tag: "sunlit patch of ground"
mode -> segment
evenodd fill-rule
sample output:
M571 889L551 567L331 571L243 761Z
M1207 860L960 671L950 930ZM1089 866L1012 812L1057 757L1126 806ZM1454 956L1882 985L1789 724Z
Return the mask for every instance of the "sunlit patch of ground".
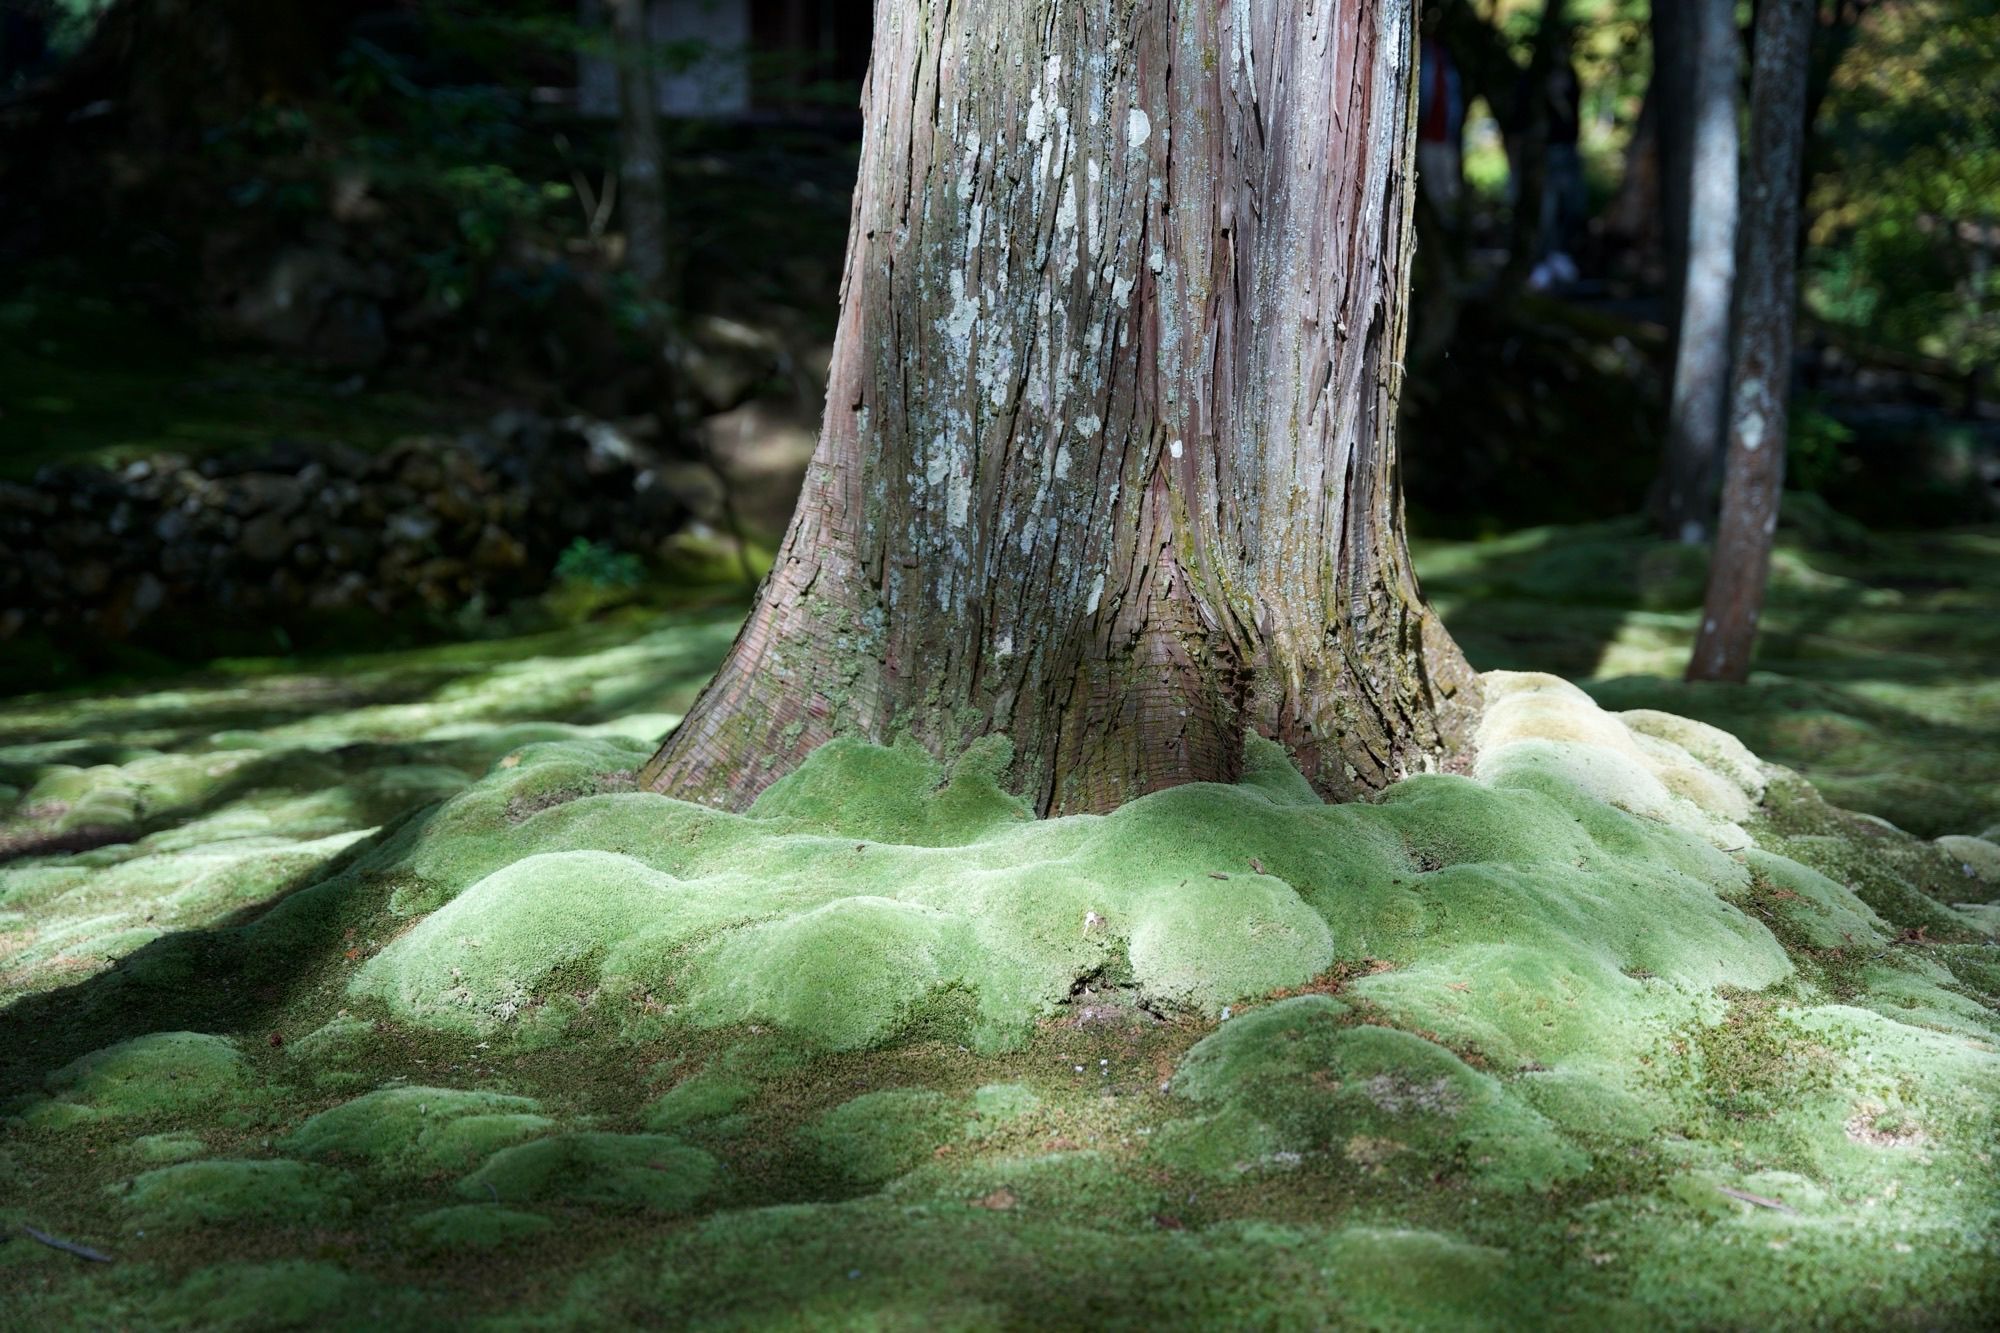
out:
M1653 542L1636 521L1526 531L1492 542L1436 545L1418 552L1425 588L1478 667L1549 670L1578 681L1609 708L1653 707L1705 720L1740 737L1761 756L1801 771L1835 801L1926 835L1981 832L2000 818L2000 530L1974 529L1879 535L1849 526L1806 497L1786 497L1799 519L1783 528L1755 671L1748 687L1681 684L1700 608L1705 564L1702 551Z
M1885 583L1899 559L1969 574L1983 537L1872 545L1872 564L1792 551L1781 566L1767 676L1733 695L1624 674L1678 663L1699 571L1611 527L1430 552L1428 582L1481 666L1556 664L1587 680L1495 673L1475 774L1415 778L1370 804L1325 808L1267 745L1240 784L1163 791L1108 816L1036 821L994 784L1002 753L980 747L947 773L914 751L835 745L738 816L633 790L628 776L728 643L728 618L226 676L113 697L21 700L0 710L0 1224L0 1321L37 1327L176 1326L1274 1327L1988 1326L2000 1304L2000 847L1974 835L1996 820L1986 588ZM1958 808L1894 787L1896 825L1839 808L1793 770L1862 793L1871 761L1963 794ZM1710 712L1753 741L1675 716Z

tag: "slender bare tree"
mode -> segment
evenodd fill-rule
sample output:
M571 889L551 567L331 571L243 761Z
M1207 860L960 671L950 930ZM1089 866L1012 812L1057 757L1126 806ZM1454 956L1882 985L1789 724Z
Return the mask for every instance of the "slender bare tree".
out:
M1687 679L1739 682L1747 679L1765 592L1783 482L1797 289L1796 272L1800 177L1806 126L1806 102L1814 0L1761 0L1756 21L1751 117L1749 186L1742 221L1744 240L1730 398L1729 443L1720 525L1711 562L1703 615Z
M1680 265L1677 319L1665 450L1651 505L1657 527L1664 536L1687 543L1704 541L1710 532L1714 488L1723 453L1729 363L1730 307L1735 265L1738 198L1738 42L1734 0L1678 0L1668 21L1684 27L1670 60L1686 62L1685 70L1663 65L1662 114L1670 128L1675 114L1685 117L1686 153L1663 153L1663 167L1685 167L1686 181L1665 183L1662 196L1670 203L1686 200L1685 226L1668 227L1671 263ZM1685 260L1672 250L1684 243Z

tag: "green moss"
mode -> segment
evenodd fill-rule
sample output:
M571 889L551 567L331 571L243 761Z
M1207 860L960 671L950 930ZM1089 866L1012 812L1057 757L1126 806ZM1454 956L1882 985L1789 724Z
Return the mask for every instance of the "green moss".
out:
M149 1326L172 1328L245 1329L373 1329L424 1326L426 1319L436 1318L413 1293L392 1290L330 1262L293 1259L264 1263L228 1263L201 1269L168 1293L146 1302Z
M953 1156L918 1164L884 1191L886 1196L908 1206L969 1207L1028 1219L1053 1220L1086 1216L1098 1227L1152 1229L1154 1218L1171 1212L1174 1205L1168 1190L1156 1183L1134 1178L1126 1163L1103 1151L1085 1151L964 1159Z
M530 857L498 871L370 960L356 975L355 993L388 999L400 1013L449 1030L484 1033L514 1019L577 968L576 980L608 968L645 967L655 951L649 946L663 934L688 898L672 880L629 858L604 852L565 852Z
M955 828L962 845L935 848L836 838L822 828L839 801L918 811L939 794L936 769L908 753L839 743L814 754L780 798L736 817L643 794L584 796L510 824L503 813L552 774L590 771L605 761L573 746L542 746L447 805L405 843L382 851L447 902L361 968L355 986L405 1017L458 1032L496 1033L562 994L587 995L599 1013L668 1013L697 1024L772 1023L822 1048L857 1049L922 1025L993 1051L1020 1043L1033 1020L1052 1013L1080 977L1114 967L1154 1006L1213 1014L1239 999L1302 983L1336 963L1475 942L1592 940L1571 974L1638 968L1700 984L1768 985L1788 968L1771 936L1716 895L1746 876L1715 844L1732 845L1755 783L1741 754L1697 727L1677 731L1701 753L1603 714L1575 689L1525 676L1492 689L1514 712L1490 723L1479 782L1438 776L1404 783L1375 806L1305 806L1260 757L1261 786L1188 786L1152 795L1109 816L1032 822L979 814ZM944 835L932 809L925 837Z
M761 1328L807 1316L832 1326L887 1328L1081 1326L1116 1328L1185 1327L1318 1327L1332 1321L1359 1327L1515 1327L1531 1293L1505 1251L1421 1229L1234 1224L1198 1231L1150 1226L1142 1233L964 1202L920 1208L866 1200L843 1206L774 1208L724 1215L651 1251L606 1261L577 1281L559 1319L609 1310L629 1322L669 1317L706 1327ZM778 1272L759 1266L757 1255L786 1255Z
M27 1123L40 1127L59 1127L102 1120L156 1119L210 1107L239 1091L248 1080L245 1062L233 1042L216 1035L173 1031L134 1038L82 1057L50 1075L45 1083L51 1099L29 1109Z
M1941 851L1958 864L1965 878L1973 883L1967 885L1964 901L1990 901L2000 894L2000 845L1989 837L1959 836L1938 837L1936 844Z
M372 1092L313 1116L279 1145L283 1152L300 1157L364 1162L379 1170L405 1176L470 1169L496 1150L555 1128L555 1122L539 1114L536 1101L521 1097L427 1087L399 1087Z
M137 1227L171 1229L210 1224L250 1222L294 1226L323 1226L342 1217L349 1208L341 1177L300 1163L270 1160L212 1160L181 1163L146 1172L116 1190L117 1199Z
M1762 890L1757 908L1767 916L1784 919L1790 939L1811 948L1832 949L1878 944L1885 939L1886 924L1852 891L1804 865L1759 849L1749 849L1744 855Z
M863 1094L821 1115L803 1130L802 1137L812 1154L835 1174L859 1185L876 1185L903 1173L932 1155L939 1148L961 1137L967 1116L962 1099L925 1089L892 1089Z
M1031 1112L1041 1105L1042 1100L1032 1089L1017 1083L986 1084L974 1090L972 1098L972 1111L977 1129L984 1131Z
M460 1195L503 1203L546 1201L668 1213L684 1212L712 1188L719 1172L714 1158L669 1136L584 1133L554 1136L502 1150L457 1187Z
M452 1206L421 1214L409 1223L408 1233L419 1245L446 1252L468 1249L483 1250L512 1245L535 1238L548 1231L554 1223L538 1214L499 1207L489 1203Z
M181 1131L143 1136L134 1140L132 1146L135 1156L142 1161L152 1163L173 1163L200 1157L206 1154L206 1143L200 1135Z
M1161 901L1132 927L1127 951L1134 974L1144 978L1148 997L1157 1004L1216 1013L1233 1000L1296 984L1329 968L1336 956L1332 929L1282 880L1244 874L1218 888L1213 880L1159 895Z
M656 1130L669 1130L727 1116L755 1094L755 1085L746 1079L723 1070L712 1070L699 1073L677 1084L655 1102L648 1112L647 1126Z
M1392 1165L1428 1176L1463 1171L1491 1189L1545 1188L1585 1171L1589 1157L1565 1141L1543 1116L1491 1077L1472 1069L1451 1052L1410 1033L1352 1022L1348 1007L1324 996L1308 995L1280 1002L1235 1019L1191 1050L1175 1076L1174 1091L1215 1114L1169 1138L1161 1155L1172 1163L1193 1149L1192 1166L1238 1171L1296 1164L1305 1154L1323 1154L1363 1171Z
M0 1137L0 1219L108 1249L112 1266L19 1240L0 1249L18 1322L40 1326L595 1324L872 1327L1983 1326L1995 1305L1993 1152L2000 1101L2000 923L1974 831L1993 698L1960 677L1982 629L1894 658L1922 620L1848 578L1780 562L1777 597L1820 597L1813 635L1766 640L1819 678L1761 676L1743 691L1493 673L1474 772L1414 777L1365 803L1324 807L1271 743L1251 741L1242 783L1162 791L1107 816L1036 821L1004 794L1005 747L986 742L947 767L910 748L830 745L742 816L629 790L629 777L729 632L587 630L568 640L329 664L318 678L230 669L222 683L0 706L0 838L57 830L81 807L128 841L0 865L0 978L19 1036L0 1045L16 1132ZM1609 532L1591 559L1514 545L1551 591L1609 579L1593 596L1523 622L1539 644L1591 629L1586 667L1679 662L1696 570ZM1713 727L1659 710L1685 706L1814 763L1850 794L1919 749L1889 822L1846 810ZM1616 582L1657 593L1653 612L1613 611Z
M868 1046L916 1020L923 1001L946 987L973 979L983 970L976 935L966 918L920 904L867 896L841 898L797 915L731 932L697 963L690 979L691 1005L707 1022L724 1023L766 1020L798 1032L834 1050Z
M298 1039L286 1042L283 1048L288 1063L324 1088L347 1088L368 1082L367 1064L379 1048L381 1038L373 1024L343 1012Z
M1011 747L1003 737L987 737L967 749L946 777L943 767L922 748L910 742L886 749L841 738L829 743L827 760L784 776L764 791L753 808L754 814L797 832L902 845L955 847L1031 814L1026 804L1000 790L998 778L1011 760Z

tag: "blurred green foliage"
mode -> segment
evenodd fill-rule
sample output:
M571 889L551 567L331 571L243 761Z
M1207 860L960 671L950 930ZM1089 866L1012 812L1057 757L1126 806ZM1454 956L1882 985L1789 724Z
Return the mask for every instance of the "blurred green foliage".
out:
M1652 0L1568 0L1562 7L1562 20L1572 31L1572 60L1580 85L1579 142L1594 205L1600 205L1615 189L1624 171L1627 151L1640 116L1653 69L1648 17ZM1478 98L1468 109L1465 169L1468 184L1489 203L1503 200L1508 185L1509 166L1499 126L1507 111ZM1500 37L1516 66L1526 69L1547 7L1546 0L1477 0L1473 7Z
M1786 469L1788 483L1797 489L1817 493L1836 479L1840 472L1842 449L1855 439L1855 430L1829 413L1823 400L1817 395L1808 393L1795 396L1789 411Z
M52 20L50 37L52 46L56 51L67 53L78 48L89 35L102 13L111 6L112 0L54 0L50 7Z
M559 558L555 570L558 580L603 589L634 589L642 583L645 573L643 562L631 553L618 551L604 544L578 536Z
M1871 7L1833 78L1819 128L1824 138L1823 168L1811 185L1804 299L1813 316L1888 349L1932 359L1957 374L1990 374L2000 350L2000 87L2000 0L1897 0Z

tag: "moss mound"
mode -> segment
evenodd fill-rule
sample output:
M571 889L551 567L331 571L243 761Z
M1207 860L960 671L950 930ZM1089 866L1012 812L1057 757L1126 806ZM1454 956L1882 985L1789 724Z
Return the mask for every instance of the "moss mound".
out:
M668 1136L588 1133L556 1136L504 1149L458 1185L460 1195L503 1202L549 1201L671 1213L686 1211L710 1189L717 1177L718 1165L711 1156Z
M121 1204L137 1225L153 1228L173 1228L222 1223L258 1222L296 1226L323 1225L338 1218L348 1210L341 1180L336 1176L299 1163L287 1161L213 1160L182 1163L146 1172L118 1190Z
M533 1239L548 1231L555 1224L542 1215L488 1205L454 1205L425 1213L413 1219L409 1225L409 1235L417 1244L443 1251L466 1249L492 1249Z
M1199 1232L1153 1229L1143 1233L1103 1230L973 1206L919 1210L867 1201L837 1207L764 1209L721 1216L655 1251L609 1261L581 1277L563 1307L569 1318L598 1307L637 1317L671 1311L700 1327L750 1329L783 1324L808 1311L830 1324L874 1328L1090 1326L1135 1329L1169 1324L1199 1327L1512 1327L1534 1291L1506 1252L1420 1229L1361 1227L1342 1230L1245 1222ZM763 1271L755 1256L784 1254L782 1272Z
M421 1326L423 1306L408 1294L387 1289L325 1261L284 1260L267 1263L234 1263L207 1268L190 1276L172 1293L149 1301L148 1317L158 1327L199 1327L221 1329L359 1329Z
M234 1043L220 1036L176 1031L134 1038L81 1057L47 1077L49 1099L30 1106L26 1122L40 1128L105 1120L147 1120L210 1108L240 1089L247 1080L245 1062Z
M372 1092L314 1116L279 1145L284 1152L300 1157L363 1162L377 1169L404 1175L470 1169L495 1150L555 1128L555 1122L537 1113L538 1104L530 1098L425 1087L402 1087Z
M1737 852L1766 779L1752 757L1714 729L1648 714L1621 720L1553 677L1494 676L1477 780L1438 776L1406 781L1373 806L1306 806L1282 783L1179 787L1105 816L1027 822L967 793L990 776L961 772L947 784L935 763L850 745L826 746L774 800L737 817L644 794L579 795L518 820L507 813L607 762L604 752L573 743L532 746L367 865L424 883L422 900L443 902L356 971L354 994L384 1001L403 1019L470 1036L520 1031L545 1041L592 1010L620 1015L636 1035L664 1016L704 1026L765 1022L825 1050L861 1049L913 1030L954 1031L988 1052L1017 1046L1088 974L1126 975L1147 1006L1202 1014L1372 958L1450 971L1453 951L1479 948L1500 967L1494 985L1427 1019L1493 1043L1512 1030L1511 1060L1553 1058L1542 1015L1517 1012L1509 995L1553 982L1578 1020L1671 1001L1642 995L1629 973L1669 974L1690 985L1769 986L1791 970L1782 946L1730 901L1750 880ZM879 845L817 831L839 798L861 813L931 800L923 830L945 846ZM1369 998L1395 1009L1428 972L1373 983ZM963 822L951 827L934 807L954 791ZM1257 741L1256 768L1266 776L1280 761ZM813 791L810 820L798 813L800 789Z
M878 1185L908 1171L963 1134L967 1115L955 1097L924 1089L894 1089L865 1094L823 1113L802 1132L811 1153L837 1175L860 1185Z
M1193 1048L1176 1074L1176 1091L1212 1112L1197 1120L1170 1125L1165 1157L1208 1172L1296 1166L1305 1153L1336 1154L1358 1170L1411 1169L1429 1177L1461 1170L1488 1188L1545 1188L1585 1173L1591 1161L1517 1094L1439 1046L1409 1032L1351 1022L1348 1007L1325 996L1307 995L1281 1002L1239 1018Z

